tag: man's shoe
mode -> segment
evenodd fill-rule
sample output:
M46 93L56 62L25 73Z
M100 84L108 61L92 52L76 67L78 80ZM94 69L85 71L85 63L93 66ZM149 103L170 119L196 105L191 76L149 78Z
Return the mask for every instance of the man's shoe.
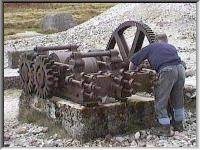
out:
M174 132L175 131L181 132L185 129L183 129L183 125L182 121L174 121L172 124Z
M155 128L152 130L152 134L154 134L158 136L165 136L169 137L174 135L174 133L171 129L171 126L169 125L165 125L157 124Z

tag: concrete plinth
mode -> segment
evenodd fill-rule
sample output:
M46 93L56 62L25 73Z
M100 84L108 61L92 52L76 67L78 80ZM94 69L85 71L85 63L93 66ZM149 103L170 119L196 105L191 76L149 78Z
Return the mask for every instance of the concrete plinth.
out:
M18 76L11 76L9 77L4 77L4 90L9 89L14 89L12 88L16 89L20 89L21 88L20 77Z
M8 56L8 66L13 69L18 68L20 56L24 51L9 51L7 52Z
M108 134L115 135L133 131L142 128L147 128L153 126L155 117L154 110L154 103L152 99L144 99L138 96L134 96L126 102L118 102L107 104L103 104L99 106L93 107L86 107L76 103L57 97L53 97L47 100L37 98L37 97L26 96L22 93L20 100L20 116L23 116L23 111L28 109L29 112L33 111L37 111L41 112L55 121L62 125L62 126L67 132L68 136L70 136L84 142L98 137L103 137Z

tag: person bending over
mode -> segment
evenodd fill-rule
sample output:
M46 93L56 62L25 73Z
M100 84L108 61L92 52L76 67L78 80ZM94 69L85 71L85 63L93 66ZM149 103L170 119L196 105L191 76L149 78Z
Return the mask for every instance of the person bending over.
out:
M181 132L183 129L183 122L185 118L184 113L184 104L183 91L185 80L185 71L186 67L183 63L178 55L176 48L172 45L168 43L168 39L166 34L158 34L157 37L157 42L150 44L139 51L132 56L129 68L131 70L137 70L138 66L142 63L143 60L147 59L153 69L155 69L158 76L158 79L154 88L155 102L155 110L157 118L157 124L156 129L153 133L157 135L172 136L174 132L172 131L177 131ZM171 121L169 117L167 110L169 98L171 101L171 105L173 112L173 116ZM173 127L173 130L170 128Z

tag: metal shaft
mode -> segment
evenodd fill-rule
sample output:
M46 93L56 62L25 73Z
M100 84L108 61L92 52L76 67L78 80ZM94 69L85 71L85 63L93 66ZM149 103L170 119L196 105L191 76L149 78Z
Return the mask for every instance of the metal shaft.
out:
M53 63L56 65L58 65L64 67L69 68L69 65L67 64L56 62Z
M118 54L118 52L119 51L115 50L106 51L103 50L98 52L93 52L83 53L75 52L72 54L72 58L76 59L74 58L79 58L94 57L107 56L111 56L112 54L113 53Z
M68 44L70 45L58 46L36 46L34 49L35 52L43 52L53 50L73 50L78 48L80 46L76 45Z

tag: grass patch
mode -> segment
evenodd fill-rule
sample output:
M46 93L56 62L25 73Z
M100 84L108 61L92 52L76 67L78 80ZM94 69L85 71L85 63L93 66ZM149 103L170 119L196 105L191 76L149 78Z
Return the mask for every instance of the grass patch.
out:
M41 19L47 14L50 13L66 12L72 14L72 15L77 23L80 24L92 18L93 17L98 15L104 11L115 5L117 3L4 3L4 36L7 40L6 36L15 34L21 32L29 31L31 30L39 32L39 33L48 34L41 31L40 24Z

